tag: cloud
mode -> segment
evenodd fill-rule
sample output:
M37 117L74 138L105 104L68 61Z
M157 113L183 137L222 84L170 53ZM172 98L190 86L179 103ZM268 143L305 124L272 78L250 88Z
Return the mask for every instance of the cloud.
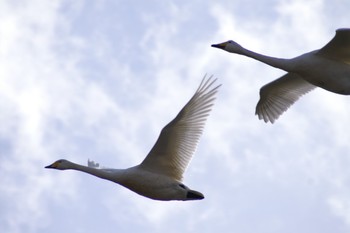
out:
M44 175L44 165L50 161L56 151L56 146L60 145L60 136L58 131L53 133L48 124L55 118L64 121L64 117L70 114L61 109L60 102L72 98L73 91L69 85L80 81L61 80L73 72L69 68L76 58L58 61L53 47L60 38L56 38L55 27L65 27L60 23L61 17L58 11L59 1L47 3L35 3L19 5L12 3L6 3L1 13L2 19L0 34L2 39L1 54L1 83L0 87L1 109L6 110L2 115L1 140L1 174L2 178L1 185L1 199L4 204L2 215L2 229L8 232L35 232L39 229L47 227L50 222L50 217L47 213L48 201L60 198L71 198L76 195L74 187L75 179L60 177L56 179L49 175ZM46 137L49 133L56 141L47 145ZM49 199L43 199L47 194L48 189L52 191ZM11 205L5 205L6 200L10 200ZM66 187L65 190L54 188L56 187Z
M123 4L100 1L94 5L83 1L72 4L65 1L35 2L24 4L4 3L0 13L0 105L2 111L0 133L0 199L4 209L0 214L0 227L7 232L72 231L95 232L99 230L170 232L222 231L253 232L259 229L263 232L283 231L288 232L321 232L331 228L335 232L345 232L349 227L347 174L348 128L346 123L350 113L347 107L348 98L318 89L308 94L286 112L274 125L264 124L254 114L259 87L285 73L249 59L210 48L210 44L233 39L250 49L273 56L290 57L321 47L331 39L337 26L349 21L347 14L333 14L346 8L343 1L341 7L325 1L303 2L297 0L261 6L257 11L246 11L257 2L198 3ZM44 170L44 166L61 157L85 164L88 157L107 167L128 167L139 163L151 148L163 126L173 119L194 92L205 73L213 74L223 83L196 154L185 175L185 183L203 192L206 197L202 202L154 202L113 184L74 172L59 172Z

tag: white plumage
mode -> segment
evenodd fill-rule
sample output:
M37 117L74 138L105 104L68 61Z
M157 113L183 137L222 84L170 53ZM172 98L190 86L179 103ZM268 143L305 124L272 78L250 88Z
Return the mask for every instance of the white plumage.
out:
M157 141L142 163L134 167L126 169L115 169L99 168L99 164L89 160L87 166L76 164L66 160L61 159L46 167L62 170L71 169L88 173L95 176L115 182L143 196L157 200L192 200L203 199L204 197L202 193L190 189L182 183L183 175L195 151L205 125L206 120L210 112L214 102L216 93L221 85L213 86L216 80L211 77L207 79L204 77L199 87L194 95L178 114L175 119L163 128Z
M334 38L326 45L322 48L291 59L285 59L270 57L253 52L244 48L232 40L223 43L211 45L214 47L222 49L229 52L247 56L277 68L287 71L288 73L280 78L263 86L260 91L260 99L256 107L256 114L259 118L272 123L295 102L303 95L317 87L319 87L335 93L346 95L350 95L350 29L338 29Z

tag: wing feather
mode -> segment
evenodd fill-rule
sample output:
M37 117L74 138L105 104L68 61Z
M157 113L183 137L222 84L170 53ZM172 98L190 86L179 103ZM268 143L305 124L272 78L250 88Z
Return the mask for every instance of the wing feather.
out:
M140 165L142 168L166 175L180 181L182 180L183 174L189 163L195 151L206 122L208 116L214 103L216 93L221 85L213 86L216 80L211 77L210 76L207 80L205 76L194 95L171 122L163 128L157 141L145 159Z
M336 34L333 39L317 52L318 55L324 56L330 58L347 63L350 63L350 29L337 29Z
M287 73L287 74L278 79L271 82L267 84L260 89L260 99L256 107L256 115L258 115L259 119L263 119L265 122L269 122L274 123L279 117L281 115L293 104L303 95L317 87L309 83L303 79L299 75L292 73Z

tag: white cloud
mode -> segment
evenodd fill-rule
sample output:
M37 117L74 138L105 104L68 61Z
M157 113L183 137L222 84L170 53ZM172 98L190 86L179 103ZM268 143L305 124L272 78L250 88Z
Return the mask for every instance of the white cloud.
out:
M69 90L69 80L62 81L62 77L67 77L70 71L65 70L65 65L69 66L70 60L58 61L53 47L56 40L54 31L55 27L63 26L59 23L61 19L57 9L59 2L52 1L45 3L39 1L28 4L3 3L5 7L1 9L2 20L0 27L1 47L1 53L0 60L2 68L0 81L1 109L6 110L2 116L1 138L3 146L1 150L1 172L2 180L0 188L2 202L7 202L12 204L4 206L1 216L3 222L2 229L8 232L35 232L48 226L50 222L50 217L47 213L48 201L66 197L72 198L76 194L74 189L75 179L60 177L55 178L49 175L44 175L44 165L54 157L55 145L46 143L46 137L48 132L59 141L59 135L46 127L52 127L48 123L50 118L61 118L60 114L67 112L56 111L55 106L60 106L60 102L71 98L73 94ZM51 190L50 199L43 199L47 194L47 190ZM59 189L55 187L66 187L66 189Z
M290 57L323 46L332 36L337 25L348 21L348 15L334 14L350 4L343 1L341 6L323 1L270 2L272 16L240 12L239 2L217 3L165 3L156 7L148 6L114 5L103 0L93 6L82 0L73 5L65 1L33 2L26 4L4 3L0 11L0 119L3 124L0 128L0 201L4 207L0 215L0 228L7 232L72 231L94 232L100 230L171 232L210 232L214 231L261 232L321 232L329 226L337 232L346 232L349 228L347 173L348 130L346 122L349 117L348 98L319 90L311 92L288 110L274 125L265 124L253 116L259 88L264 84L282 75L282 72L249 59L210 48L210 44L233 39L250 49L273 56ZM83 164L89 157L105 166L125 167L134 165L142 160L155 141L162 127L174 117L194 92L205 73L214 74L223 84L196 154L185 175L185 183L203 192L207 198L200 202L154 202L113 184L80 173L43 170L43 167L61 156ZM265 7L256 11L264 12Z
M350 201L348 197L342 197L336 196L338 197L333 196L329 198L328 203L329 204L331 209L334 213L336 215L344 219L348 226L349 224L350 226Z

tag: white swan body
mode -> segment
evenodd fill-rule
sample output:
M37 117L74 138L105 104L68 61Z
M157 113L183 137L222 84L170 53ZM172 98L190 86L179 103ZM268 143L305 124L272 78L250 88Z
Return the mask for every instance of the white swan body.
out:
M256 114L259 118L272 123L295 102L303 95L317 87L339 94L350 95L350 29L338 29L335 36L327 45L322 48L291 59L284 59L271 57L259 54L244 48L232 40L223 43L211 45L214 47L222 49L228 52L234 53L250 57L257 60L274 67L287 71L288 73L280 78L262 87L260 91L260 99L256 107Z
M127 169L120 169L100 168L98 164L88 160L88 166L84 166L61 159L46 167L61 170L71 169L81 171L119 184L143 196L156 200L198 200L204 198L203 194L197 191L190 189L181 182L183 174L192 157L204 128L205 122L213 105L217 91L220 86L211 87L217 79L213 80L211 76L208 80L204 77L199 87L194 95L184 107L173 121L163 128L157 142L141 164Z

